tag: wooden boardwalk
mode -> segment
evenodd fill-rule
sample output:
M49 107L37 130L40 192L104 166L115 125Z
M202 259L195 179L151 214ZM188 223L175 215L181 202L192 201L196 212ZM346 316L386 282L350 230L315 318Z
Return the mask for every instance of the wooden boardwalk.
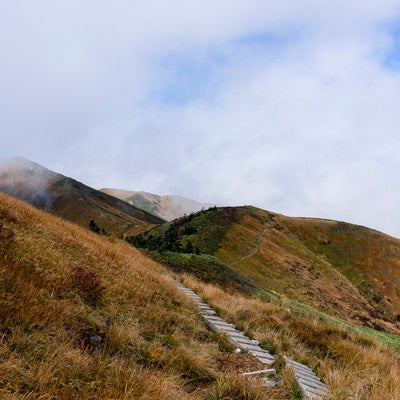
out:
M244 352L250 353L261 362L266 365L266 369L243 373L243 375L257 375L264 376L263 381L266 387L274 383L267 376L275 374L275 370L271 368L276 360L275 356L259 346L258 342L249 338L242 332L236 329L234 325L227 322L218 316L214 310L199 297L196 293L179 282L177 282L177 286L181 290L197 304L201 315L210 329L216 332L226 334L228 341L234 346ZM310 368L304 365L285 357L286 366L293 369L296 379L303 392L306 399L315 400L323 400L329 393L328 388L315 374Z

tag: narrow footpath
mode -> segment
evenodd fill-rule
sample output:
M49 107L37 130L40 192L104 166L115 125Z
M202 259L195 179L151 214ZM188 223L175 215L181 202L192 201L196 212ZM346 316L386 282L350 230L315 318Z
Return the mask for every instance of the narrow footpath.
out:
M181 290L195 302L199 308L200 314L209 328L216 332L225 334L229 342L234 346L244 352L250 353L261 362L266 365L265 369L242 373L245 375L259 375L262 379L263 385L268 386L272 386L276 385L276 381L270 379L269 377L277 373L272 367L277 358L271 354L266 350L261 348L256 340L253 340L244 335L241 331L237 330L234 325L217 316L216 312L198 296L195 292L190 289L185 287L182 283L177 282L177 287ZM313 400L323 400L329 393L328 389L325 384L321 381L309 367L285 357L286 365L287 368L292 368L299 386L301 388L306 399Z

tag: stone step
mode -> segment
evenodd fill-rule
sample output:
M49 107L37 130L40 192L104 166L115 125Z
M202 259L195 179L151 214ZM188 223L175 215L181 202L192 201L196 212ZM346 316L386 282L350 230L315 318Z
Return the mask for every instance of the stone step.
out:
M229 338L231 333L235 333L239 331L236 331L232 330L232 327L228 326L221 325L207 318L204 319L208 327L212 330L216 332L220 332L225 333Z
M225 320L217 316L207 316L207 319L212 320L214 322L220 323L220 324L232 327L234 327L234 325L225 321Z
M296 377L306 380L314 381L315 383L325 387L325 386L319 378L314 374L308 374L303 372L297 371L295 371L295 373Z
M212 330L216 332L218 331L218 326L216 325L211 321L207 319L205 319L205 322L208 327Z
M199 297L195 292L189 289L182 289L183 292L189 295L191 295Z
M323 400L328 394L328 392L322 392L319 390L314 390L314 389L304 385L302 382L298 382L299 385L303 392L306 399L321 400Z
M243 350L248 350L248 346L252 344L250 343L249 343L243 338L231 335L229 335L228 340L234 345L242 349Z
M234 334L234 333L238 332L234 326L229 324L227 324L209 317L208 315L203 319L206 319L211 322L216 326L221 329L228 330Z
M179 281L175 281L175 282L178 287L181 287L187 289L187 287L182 284L183 283Z
M205 311L212 311L216 314L215 310L214 310L211 308L200 307L202 306L200 305L199 304L199 309L200 313L201 313Z
M254 356L267 357L274 358L269 352L260 348L255 350L251 350L248 352L254 355Z
M256 358L260 361L267 364L273 364L276 360L276 358L270 355L255 355Z
M223 332L227 334L227 336L231 337L231 335L237 332L239 332L233 328L229 326L219 325L221 324L216 324L214 323L218 330L219 331Z
M312 369L304 365L293 360L291 360L285 357L287 367L293 368L295 374L295 378L307 399L316 400L322 400L325 396L329 394L329 390L326 385L322 382L312 370Z
M315 375L315 374L311 368L304 366L305 367L300 367L287 362L286 365L286 366L291 368L295 371L299 371L298 372L311 375Z
M192 297L190 298L195 298L195 299L200 301L201 303L202 301L201 297L194 293L190 293L186 292L187 296Z
M301 377L296 380L300 383L301 383L309 389L307 390L311 390L322 394L322 393L326 394L328 391L325 385L321 385L313 381L307 380Z
M204 318L212 322L217 325L222 327L229 328L234 331L237 332L239 332L234 325L231 324L224 321L219 318L214 316L215 315L206 315Z
M260 347L258 345L242 343L239 342L239 347L243 350L247 351L248 352L263 352L264 350Z
M276 360L276 358L270 354L259 354L255 356L255 357L262 362L269 363L274 363Z
M223 319L220 317L216 315L217 316L211 316L208 318L215 320L213 321L218 321L224 323L228 324L227 323L224 319Z
M205 315L204 318L205 319L213 323L218 326L233 329L231 330L237 331L234 325L226 323L224 320L222 320L219 318L212 315Z
M327 386L317 377L317 376L310 368L301 364L293 362L294 361L290 360L288 361L287 362L287 366L292 367L296 375L300 378L304 379L308 379L316 382L325 387Z
M261 362L267 365L272 365L274 364L276 360L275 358L267 357L256 356L257 359Z
M328 395L329 393L327 389L320 388L316 388L312 386L309 385L301 380L299 380L298 383L301 388L303 392L306 396L309 396L310 393L314 395L315 396L319 396L321 399Z
M197 295L195 292L189 289L185 288L179 288L184 292L190 294Z
M205 317L209 317L216 316L216 312L214 310L210 309L201 309L200 311L200 315L204 315Z
M179 282L177 282L177 287L193 300L197 304L199 308L200 315L204 318L205 322L210 329L217 332L222 332L226 334L229 342L240 349L249 353L256 357L259 361L267 365L272 365L276 361L276 357L260 347L257 341L252 340L236 329L234 325L229 323L217 316L216 312L193 291L187 288ZM285 357L287 367L293 368L296 379L306 398L312 400L322 400L329 392L327 387L315 374L312 369L300 363ZM243 373L243 375L255 375L272 374L277 373L273 368ZM263 380L263 386L276 386L277 382L267 379Z
M226 327L216 324L213 325L216 327L216 331L221 332L227 335L228 339L232 337L232 334L236 333L237 331L234 330L230 327ZM237 343L232 343L235 344Z
M215 315L215 312L214 311L210 311L204 310L205 311L201 311L200 314L202 316L205 318L209 316Z
M244 334L244 333L236 329L234 332L232 332L231 336L236 339L240 341L241 340L252 340L250 339L245 335Z
M234 346L235 346L240 349L245 351L245 346L240 342L236 340L233 336L229 335L228 337L228 341Z
M231 343L249 351L250 350L254 350L261 349L259 346L250 340L236 338L231 336L231 337L228 338L230 339L235 343Z
M220 325L216 324L213 324L216 326L216 330L219 332L225 333L228 337L228 338L232 335L230 334L236 332L233 329L233 328Z
M311 368L305 365L290 359L285 356L284 358L287 364L291 365L294 368L300 368L308 371L313 372Z
M242 335L243 336L238 335L234 336L233 334L232 336L237 342L250 346L258 346L258 344L257 340L254 340L250 339L246 336Z
M303 388L303 395L305 400L324 400L324 396L322 396L316 393L310 392L304 392Z
M216 311L210 307L206 307L201 304L198 305L198 306L200 310L200 312L204 310L210 310L214 312Z

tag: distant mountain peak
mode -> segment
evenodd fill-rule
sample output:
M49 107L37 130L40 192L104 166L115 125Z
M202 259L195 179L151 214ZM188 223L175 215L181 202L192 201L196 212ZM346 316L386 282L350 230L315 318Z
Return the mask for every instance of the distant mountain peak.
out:
M12 158L1 161L0 162L0 171L4 172L8 170L10 172L14 172L17 170L28 170L45 171L52 172L46 168L38 163L35 162L24 158L22 157L14 157Z
M134 206L144 210L165 220L169 221L197 211L211 207L213 204L202 203L194 200L179 196L171 195L158 195L142 191L130 191L126 190L105 188L100 190L103 192L128 202Z

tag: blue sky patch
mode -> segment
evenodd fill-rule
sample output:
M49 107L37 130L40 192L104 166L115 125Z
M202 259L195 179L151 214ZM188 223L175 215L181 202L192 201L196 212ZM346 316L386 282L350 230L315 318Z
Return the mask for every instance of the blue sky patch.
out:
M292 43L299 37L298 32L284 33L284 35L276 36L264 33L258 33L243 35L231 40L206 49L202 47L196 47L169 54L161 59L160 65L166 76L163 84L151 93L150 100L170 105L184 105L205 98L210 101L218 94L230 70L240 63L248 64L248 68L252 68L251 63L266 64L272 61L286 49Z
M161 67L166 73L166 79L163 85L154 92L151 96L153 100L157 100L163 103L173 105L181 105L189 103L205 97L213 97L217 92L223 80L223 70L228 60L220 53L212 50L195 49L179 54L175 53L167 56L161 61Z
M393 39L393 43L390 49L386 55L384 60L384 64L387 68L395 70L400 70L400 21L399 21L392 27L391 32Z

